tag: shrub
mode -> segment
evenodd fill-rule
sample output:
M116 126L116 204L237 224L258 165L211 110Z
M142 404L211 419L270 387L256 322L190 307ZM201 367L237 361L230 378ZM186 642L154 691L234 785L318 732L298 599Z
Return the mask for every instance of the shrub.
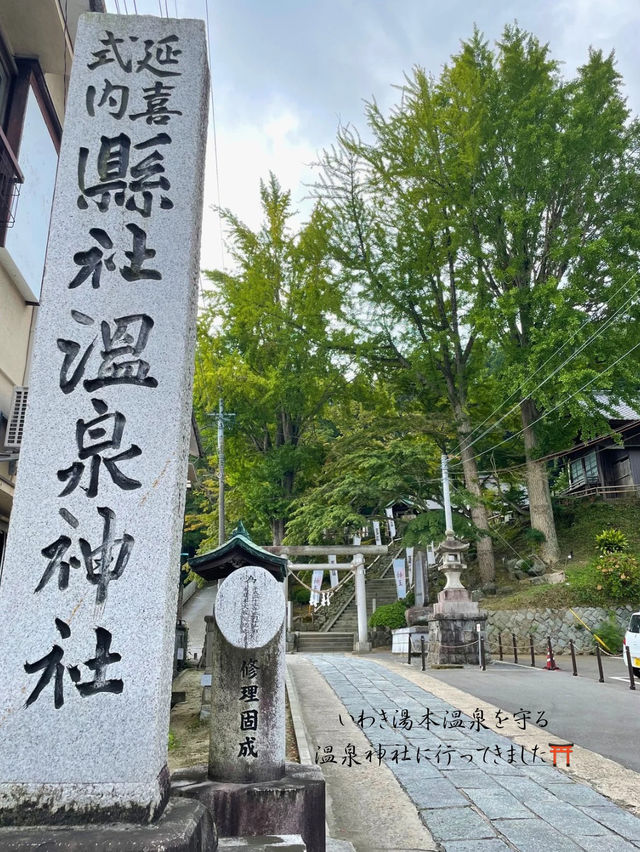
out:
M292 600L300 604L309 604L310 598L310 594L309 590L302 586L298 585L290 589L290 596Z
M626 552L629 546L627 537L620 529L614 528L607 528L595 536L595 543L598 550L601 554L605 554L619 552Z
M599 577L596 587L597 591L602 591L609 600L623 603L634 602L640 598L640 562L634 554L619 552L604 552L595 563L595 569Z
M526 539L530 544L535 545L541 544L546 542L546 538L545 534L541 531L535 528L530 527L526 529L524 534Z
M405 611L408 605L406 600L402 599L390 604L379 606L370 617L368 622L370 627L384 626L390 629L398 629L407 626L405 615Z
M611 653L618 653L622 650L623 644L624 632L618 624L614 616L610 615L609 618L604 621L598 626L594 632L602 641L605 645L607 650ZM594 637L594 642L598 641Z
M186 586L193 581L195 581L198 589L202 589L203 587L207 585L207 581L195 572L191 570L186 576L183 582L183 585Z

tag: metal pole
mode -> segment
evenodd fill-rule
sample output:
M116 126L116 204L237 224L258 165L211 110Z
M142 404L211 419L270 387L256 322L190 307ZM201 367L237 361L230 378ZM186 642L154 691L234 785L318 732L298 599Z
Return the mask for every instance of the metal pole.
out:
M571 657L572 659L573 676L578 676L576 660L575 651L573 640L569 640Z
M531 665L533 667L535 667L535 661L534 642L533 637L530 633L529 637L530 643Z
M414 566L415 572L415 607L423 607L425 603L425 597L424 580L423 565L422 552L418 549L415 554L415 562Z
M484 638L481 632L479 635L479 648L480 666L482 671L486 671L485 651L484 646Z
M453 527L452 514L449 485L448 460L446 453L442 453L441 458L443 496L445 515L445 523L446 529L445 534L453 534Z
M408 643L407 660L407 664L411 666L412 656L411 635L412 634L407 634Z
M551 638L549 635L548 640L548 650L550 670L556 670L557 668L554 657L552 647Z
M625 646L626 655L629 675L630 683L630 690L635 690L634 674L633 669L630 651L629 647Z
M499 660L503 662L503 654L502 637L500 631L498 634L498 640Z
M513 632L512 634L512 641L513 649L514 663L518 663L517 643L516 636Z
M602 683L604 682L604 676L602 662L599 645L596 643L596 654L599 672L599 682Z
M425 653L425 643L424 636L421 636L421 670L424 672L426 668Z
M221 397L219 400L218 425L218 469L219 491L219 530L218 537L220 546L225 542L225 498L224 475L225 460L224 455L224 416L223 401Z

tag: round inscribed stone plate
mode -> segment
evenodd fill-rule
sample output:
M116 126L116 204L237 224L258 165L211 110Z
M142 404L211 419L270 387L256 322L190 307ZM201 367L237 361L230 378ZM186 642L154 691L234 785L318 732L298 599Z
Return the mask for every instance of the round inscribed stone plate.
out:
M225 639L233 646L246 649L263 647L276 635L284 620L286 608L282 584L263 568L254 566L246 566L231 573L221 584L217 594L214 609L216 622Z

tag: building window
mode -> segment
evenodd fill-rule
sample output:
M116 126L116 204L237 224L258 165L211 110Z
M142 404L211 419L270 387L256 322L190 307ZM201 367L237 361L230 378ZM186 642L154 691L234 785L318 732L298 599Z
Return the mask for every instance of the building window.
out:
M22 181L20 197L14 217L0 226L0 244L6 248L24 283L20 288L26 301L39 301L50 215L61 136L61 128L37 60L17 58L16 63L17 72L13 85L6 119L5 144Z
M585 484L585 477L582 459L578 459L570 462L570 480L572 487L576 487Z
M592 451L587 455L571 462L569 468L569 474L571 487L576 487L587 484L599 484L599 475L596 452Z
M597 460L595 450L584 457L585 473L586 482L590 484L596 484L599 480Z

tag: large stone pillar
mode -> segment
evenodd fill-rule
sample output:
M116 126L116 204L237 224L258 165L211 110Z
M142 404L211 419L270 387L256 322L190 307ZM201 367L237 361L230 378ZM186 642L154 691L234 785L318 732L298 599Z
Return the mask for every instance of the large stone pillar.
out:
M41 304L35 337L28 406L11 524L0 590L0 824L148 821L160 815L168 796L167 746L184 499L186 487L197 301L208 85L205 27L201 21L87 13L79 21L51 219ZM41 836L46 849L66 842L57 829L56 840Z

